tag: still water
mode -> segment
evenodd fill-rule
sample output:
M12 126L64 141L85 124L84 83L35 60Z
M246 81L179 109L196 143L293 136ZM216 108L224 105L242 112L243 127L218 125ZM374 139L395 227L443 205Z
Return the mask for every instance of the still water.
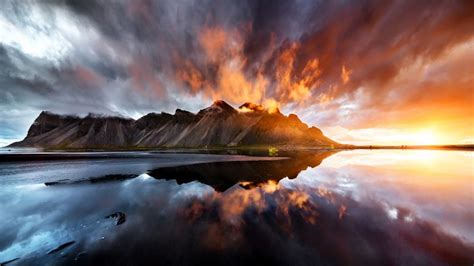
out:
M20 157L0 162L0 261L13 265L132 265L143 264L176 265L268 265L401 265L472 265L474 261L474 153L462 151L368 150L304 152L281 158L231 155L133 153L69 158L64 153L42 160Z

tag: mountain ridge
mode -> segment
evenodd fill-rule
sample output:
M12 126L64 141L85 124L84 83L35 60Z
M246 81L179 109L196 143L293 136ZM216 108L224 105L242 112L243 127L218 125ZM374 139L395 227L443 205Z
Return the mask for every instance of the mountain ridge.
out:
M219 146L228 146L226 147L261 145L284 146L282 145L313 147L340 145L338 143L326 137L319 128L311 127L304 123L294 113L287 116L280 113L279 109L270 111L259 105L251 103L245 103L236 109L224 101L216 101L210 106L195 113L177 108L173 115L165 112L157 113L150 113L137 119L128 118L117 116L106 116L89 113L85 118L73 115L60 115L45 111L41 112L30 127L25 138L21 141L10 144L9 147L30 147L68 149L79 149L98 148L107 149L130 148L189 148Z

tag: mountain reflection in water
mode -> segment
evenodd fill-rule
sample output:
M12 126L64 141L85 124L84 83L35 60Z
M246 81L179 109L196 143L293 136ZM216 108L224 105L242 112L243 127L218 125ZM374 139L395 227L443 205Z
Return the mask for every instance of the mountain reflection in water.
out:
M157 179L175 180L179 184L188 183L194 181L209 185L219 192L223 192L238 183L241 187L250 188L266 183L270 180L276 182L286 177L290 179L296 178L301 171L305 170L309 167L316 167L321 164L322 160L331 155L337 153L334 151L322 151L318 152L298 152L283 160L261 161L245 161L223 162L206 163L186 165L171 167L163 167L148 172L149 175Z
M437 174L416 171L416 167L403 166L403 170L392 168L406 159L384 157L384 152L374 152L388 161L365 162L367 154L358 154L351 151L338 153L330 161L319 166L324 159L335 152L299 153L287 160L218 162L155 168L142 175L107 176L100 182L101 176L85 179L59 182L48 186L29 184L2 187L0 194L2 217L6 217L0 228L0 262L19 258L10 265L36 264L43 265L73 264L128 265L150 264L171 265L251 265L373 264L382 265L407 264L438 265L471 265L474 260L473 238L469 235L459 236L473 223L473 212L466 191L459 187L472 185L472 173L453 172L453 182L444 184L443 204L431 194L423 195L417 191L427 184L412 182L409 190L400 184L402 178L423 179ZM472 157L446 152L444 156L449 157L467 167ZM116 220L103 218L113 213L121 213L127 216L125 222L118 224ZM412 191L416 191L423 200L418 200ZM61 251L46 254L60 246ZM459 221L449 216L462 217ZM436 204L435 213L431 203Z

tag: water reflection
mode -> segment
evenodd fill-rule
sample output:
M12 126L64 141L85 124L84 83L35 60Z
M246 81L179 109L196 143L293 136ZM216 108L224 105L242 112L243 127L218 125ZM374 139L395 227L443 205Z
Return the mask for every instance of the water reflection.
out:
M320 151L318 152L300 152L291 154L291 156L283 160L261 161L213 162L215 163L206 163L185 165L174 167L161 167L148 172L149 175L157 179L175 180L179 184L183 184L195 181L212 186L217 192L223 192L238 183L242 188L252 188L270 180L277 182L286 177L290 179L296 178L301 171L305 170L309 167L317 167L326 158L336 153L335 151Z
M0 227L0 262L20 257L10 265L36 264L40 265L77 264L110 264L131 265L142 264L185 265L214 264L237 265L255 264L259 265L372 264L382 265L405 264L442 265L471 265L474 258L473 238L468 235L464 238L450 229L449 214L463 218L456 228L472 228L472 201L466 201L466 187L472 186L472 175L468 171L473 158L459 153L442 154L452 167L461 167L465 171L452 169L454 179L445 178L445 186L450 192L436 196L434 192L417 195L422 189L441 186L439 179L430 179L448 172L446 164L438 170L415 171L421 162L405 159L411 152L400 156L377 151L375 155L368 152L341 152L320 162L333 153L307 153L282 161L201 163L187 166L161 167L134 178L101 182L51 186L25 184L5 187L0 192L0 211L4 220ZM104 217L119 213L127 216L123 223ZM438 216L430 215L432 202L438 206ZM51 254L47 253L64 244L68 246ZM439 205L443 197L445 206ZM446 206L458 206L448 210Z

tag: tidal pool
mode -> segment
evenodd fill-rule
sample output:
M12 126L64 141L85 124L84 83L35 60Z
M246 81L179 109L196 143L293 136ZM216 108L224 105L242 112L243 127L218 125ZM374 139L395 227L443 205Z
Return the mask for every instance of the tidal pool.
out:
M0 261L13 265L138 265L142 264L175 265L369 265L473 265L474 258L474 153L462 151L370 150L302 152L283 158L224 155L124 153L104 156L70 158L64 154L38 160L16 158L0 162Z

